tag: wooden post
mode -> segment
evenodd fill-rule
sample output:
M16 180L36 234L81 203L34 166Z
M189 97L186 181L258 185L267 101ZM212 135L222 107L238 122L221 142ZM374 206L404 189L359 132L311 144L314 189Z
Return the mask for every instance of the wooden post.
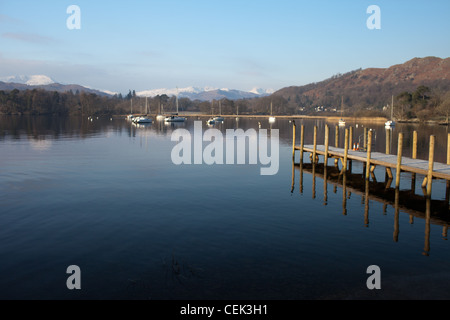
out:
M293 162L295 162L295 151L296 135L296 125L294 121L293 126L293 149L292 154Z
M433 172L434 164L434 155L435 141L435 137L433 134L430 138L429 153L429 163L427 179L427 197L431 199L432 185Z
M325 150L324 167L326 168L328 163L328 159L329 145L329 127L327 124L325 127L325 140L324 142L325 146Z
M450 181L448 180L447 179L446 186L446 203L448 204L450 200ZM450 133L448 133L447 153L447 165L450 165Z
M337 124L335 127L335 147L338 148L339 148L339 127ZM337 157L334 162L336 167L338 165L338 161L339 161Z
M365 167L366 175L366 179L370 179L370 168L371 154L372 136L372 131L369 131L368 136L367 154L366 169Z
M349 140L349 129L345 129L345 136L344 153L344 159L343 168L344 174L347 170L347 162L348 158Z
M301 158L300 156L301 161L303 161L304 153L304 125L301 125L301 146L300 144Z
M336 125L335 130L335 147L338 148L339 148L339 127L340 126Z
M351 125L349 128L349 140L348 145L349 143L349 149L352 150L353 150L353 128ZM352 171L352 160L349 160L349 162L348 169L351 174Z
M412 159L417 159L417 148L418 136L417 131L414 131L413 134L413 138L412 155ZM416 178L416 174L414 173L412 173L411 178L411 189L412 193L415 193Z
M396 188L398 189L400 186L401 166L402 162L402 156L403 138L403 133L399 133L398 142L397 160L396 175Z
M390 154L391 146L390 147L391 137L391 130L386 130L386 152L384 152L388 155Z
M353 147L353 128L351 125L349 128L349 148L352 149Z
M389 155L391 150L391 130L386 130L386 154ZM392 173L391 168L388 168L387 166L386 170L385 181L387 181L390 179L392 179Z
M412 155L412 159L417 159L417 150L418 136L417 131L414 131L413 134L413 142Z
M364 140L363 147L364 145L364 150L367 150L367 138L368 130L366 126L364 129L364 138L363 142Z
M450 132L448 135L447 151L447 164L450 165Z
M314 126L314 136L313 153L313 157L312 161L315 163L316 163L317 147L317 126Z

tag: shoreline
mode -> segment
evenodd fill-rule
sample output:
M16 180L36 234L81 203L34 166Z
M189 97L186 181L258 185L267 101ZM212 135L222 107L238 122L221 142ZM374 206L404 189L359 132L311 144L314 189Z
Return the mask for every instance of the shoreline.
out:
M370 122L383 123L389 120L385 117L354 117L324 116L298 115L275 115L275 119L287 119L291 120L300 119L315 119L320 120L324 119L330 122L337 122L341 119L343 119L347 122ZM407 124L418 124L441 125L450 125L443 121L433 120L421 121L417 119L410 119L408 120L395 121L398 123ZM253 119L251 118L262 119L269 118L271 115L220 115L225 118L234 118ZM201 113L179 113L180 116L191 118L208 118L213 116ZM59 116L55 114L42 114L38 115L26 114L4 114L0 113L0 116ZM109 117L117 119L121 118L125 119L128 115L100 115L97 117ZM158 114L150 114L149 117L156 117ZM73 116L78 117L82 115L64 115L71 117ZM135 114L135 116L145 116L145 114ZM166 117L171 114L165 114Z

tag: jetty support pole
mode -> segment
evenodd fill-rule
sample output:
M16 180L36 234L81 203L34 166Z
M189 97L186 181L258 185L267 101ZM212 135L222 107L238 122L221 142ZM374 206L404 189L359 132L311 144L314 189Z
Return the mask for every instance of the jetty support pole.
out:
M367 150L367 143L368 131L367 127L364 127L364 137L363 142L364 140L363 147L364 145L364 150Z
M335 127L335 147L338 148L339 148L339 127L337 124ZM337 166L339 160L336 157L335 162L335 166Z
M314 137L313 154L313 162L316 163L317 163L316 159L317 155L317 126L314 126Z
M345 137L344 152L343 169L344 174L347 170L348 153L349 145L349 129L345 129Z
M417 131L414 131L413 134L413 140L412 155L412 159L417 159L417 150L418 136ZM416 175L415 173L412 173L411 182L411 190L414 194L415 193Z
M366 179L370 179L370 168L371 154L372 136L372 131L369 131L368 136L367 154L366 169L365 167L366 175Z
M391 151L391 137L392 135L391 130L386 130L386 154L389 155ZM386 174L385 181L392 180L393 177L391 168L387 167L386 170Z
M303 162L304 154L304 136L305 134L304 125L301 125L301 131L300 152L301 155L300 156L301 161Z
M294 121L293 126L293 144L292 157L294 163L295 161L295 153L296 137L296 125Z
M450 200L450 180L447 180L446 185L446 203L448 204ZM447 152L447 165L450 165L450 132L448 135Z
M402 159L403 138L403 133L399 133L398 142L397 160L396 175L396 188L398 189L400 186L401 169Z
M435 141L435 137L433 134L431 137L430 135L429 154L429 163L427 179L427 197L431 199L432 185L433 174L434 164L434 157Z
M327 124L325 127L325 139L324 143L325 147L325 152L324 165L326 169L328 163L329 141L329 127Z

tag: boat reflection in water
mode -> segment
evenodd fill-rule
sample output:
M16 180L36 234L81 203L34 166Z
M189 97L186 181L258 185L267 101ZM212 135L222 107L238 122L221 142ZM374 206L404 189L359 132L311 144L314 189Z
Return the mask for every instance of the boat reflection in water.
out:
M321 163L305 163L301 162L297 165L294 161L292 164L292 178L291 193L294 193L296 186L295 179L296 171L300 171L299 186L300 190L300 194L304 194L304 174L312 174L312 195L313 199L317 199L316 180L318 178L323 180L323 201L324 205L328 205L328 188L332 185L335 195L340 187L342 191L342 212L345 217L348 213L347 208L347 201L351 198L352 194L360 195L364 206L364 223L365 227L369 227L370 222L369 217L369 209L370 201L374 201L383 204L383 213L386 214L388 206L392 206L395 212L393 238L394 242L399 242L400 226L400 212L405 213L409 215L409 223L413 225L415 217L416 218L425 220L425 242L423 255L429 256L430 250L430 230L432 225L442 226L442 236L444 240L447 240L448 227L450 223L449 200L449 191L447 183L446 200L435 200L415 193L415 187L410 190L401 190L391 187L392 181L389 177L383 182L378 182L374 173L371 173L372 181L365 178L365 172L357 174L351 172L351 169L344 173L337 165L333 166L325 166ZM415 179L412 179L412 185L415 184Z

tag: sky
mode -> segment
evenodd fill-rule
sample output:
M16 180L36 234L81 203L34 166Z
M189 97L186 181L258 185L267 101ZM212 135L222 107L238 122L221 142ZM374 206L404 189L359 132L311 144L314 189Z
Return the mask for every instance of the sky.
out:
M158 0L96 1L72 0L22 0L12 1L0 0L0 76L44 74L61 83L82 85L97 89L123 93L133 90L139 91L162 88L186 87L190 86L228 88L248 91L255 87L276 90L289 86L303 85L324 80L338 73L343 73L362 68L384 68L405 62L413 58L432 56L446 58L450 56L450 0L394 0L305 1L301 0ZM368 29L367 22L373 14L366 11L371 4L380 7L380 29ZM72 4L80 8L80 29L68 29L67 20L73 21L73 12L66 11Z

